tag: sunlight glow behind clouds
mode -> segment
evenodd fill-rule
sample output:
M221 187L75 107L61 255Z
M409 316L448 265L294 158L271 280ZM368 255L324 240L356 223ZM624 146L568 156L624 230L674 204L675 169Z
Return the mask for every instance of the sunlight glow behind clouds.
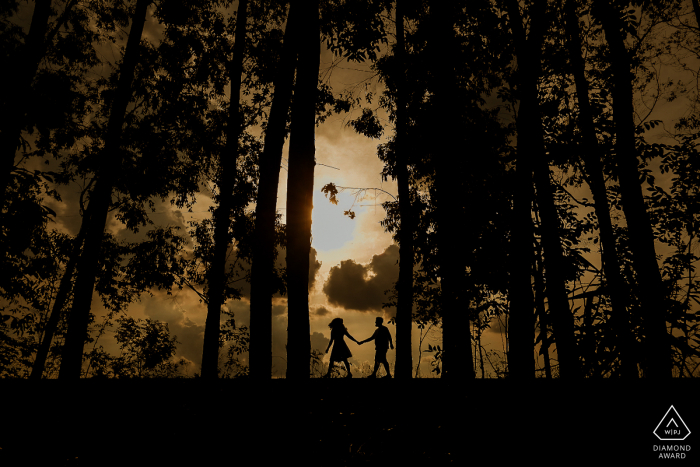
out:
M357 225L358 225L357 219L351 219L343 214L352 204L353 198L350 194L342 193L338 195L339 205L332 205L319 190L314 190L314 205L312 219L312 246L320 251L329 251L341 248L355 237ZM356 207L352 209L357 213L366 209Z

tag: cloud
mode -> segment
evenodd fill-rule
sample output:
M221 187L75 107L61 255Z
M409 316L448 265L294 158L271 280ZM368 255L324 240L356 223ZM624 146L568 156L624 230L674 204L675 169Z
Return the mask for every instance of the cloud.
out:
M324 352L330 342L329 338L328 338L323 334L319 332L313 332L310 337L311 345L312 350L318 350Z
M369 264L360 264L351 259L342 261L339 266L335 266L331 268L328 279L323 286L323 291L326 295L330 304L358 311L382 311L382 303L387 301L386 290L391 289L398 278L398 269L399 247L393 244L388 247L381 254L373 256Z
M182 356L195 363L197 367L201 364L204 332L204 326L198 325L185 316L181 322L169 324L169 329L172 336L176 336L179 343L177 347L178 355Z
M322 263L317 260L317 250L312 247L311 246L309 260L310 264L309 271L309 290L312 290L315 283L317 274L321 267Z
M311 313L312 317L313 316L321 317L330 314L330 312L327 308L323 306L319 306L314 310Z
M272 308L272 315L274 316L278 316L286 313L287 309L286 303L285 305L281 305L277 304L279 305L273 305Z

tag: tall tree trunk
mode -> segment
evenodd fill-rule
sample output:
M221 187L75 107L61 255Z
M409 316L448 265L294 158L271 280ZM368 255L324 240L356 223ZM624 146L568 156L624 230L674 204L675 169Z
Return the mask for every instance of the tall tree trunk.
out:
M410 379L412 375L412 347L411 343L413 296L414 241L413 234L414 227L411 208L408 167L409 163L407 137L407 122L406 107L407 103L405 74L406 70L405 53L404 22L403 8L405 0L396 0L396 26L397 42L395 48L397 67L396 135L395 139L396 151L396 176L398 185L400 222L399 231L399 262L398 299L396 317L396 352L395 377L401 379Z
M263 150L260 160L260 175L256 208L251 270L250 345L249 360L251 377L257 379L269 379L271 368L271 349L272 283L274 262L276 205L282 152L286 134L286 126L292 92L297 53L296 36L299 29L297 22L299 3L293 0L287 21L282 56L274 81L274 95L266 130Z
M76 267L84 240L85 236L85 232L88 222L82 223L59 286L49 318L47 322L37 354L33 364L30 379L41 379L45 368L47 358L50 351L51 344L59 323L71 290ZM84 214L89 217L89 212Z
M454 25L454 4L437 0L430 4L433 42L436 46L432 68L434 72L435 127L434 134L440 136L435 139L434 149L437 216L437 242L441 284L440 305L442 315L443 347L443 378L457 380L475 377L473 363L468 307L469 296L465 287L466 256L461 245L464 226L462 195L459 191L463 181L459 158L453 156L463 152L464 130L460 115L456 110L455 99L459 94L455 76L454 64L450 62L451 52L456 50Z
M6 200L6 191L10 182L17 148L22 129L25 123L24 109L29 92L41 59L46 50L45 41L51 9L51 0L36 0L29 31L25 44L16 52L11 65L11 72L3 74L11 81L6 86L5 103L0 114L1 129L0 138L0 214Z
M213 257L208 274L208 311L205 325L201 373L202 378L213 379L218 378L218 361L221 309L225 301L226 275L226 260L228 248L230 243L229 232L231 225L233 211L237 208L233 190L238 176L237 164L238 152L238 145L243 126L243 117L240 107L240 95L242 79L248 9L248 0L240 0L237 12L237 19L232 58L228 65L230 84L230 99L225 150L221 157L217 183L219 190L219 204L214 213Z
M602 248L603 270L609 286L609 294L612 306L612 319L615 326L621 363L622 377L635 379L638 375L636 362L631 352L634 344L629 320L628 303L626 292L627 286L622 276L607 197L601 158L602 151L599 147L594 125L593 111L590 104L588 83L585 76L585 63L581 54L582 46L578 24L575 0L567 0L565 7L565 21L568 39L570 41L571 61L580 113L579 122L583 138L583 146L582 157L586 171L587 180L593 196L595 213L599 223Z
M613 117L616 132L615 149L616 154L617 174L619 180L623 210L627 223L633 264L638 277L638 289L642 308L643 328L645 339L645 363L647 367L647 376L654 378L670 378L672 374L672 363L670 343L666 327L666 316L665 295L660 272L656 259L653 230L646 210L638 168L639 163L635 145L635 131L631 58L624 43L625 35L620 12L606 2L598 0L595 4L597 14L602 23L611 56L612 81Z
M560 224L554 200L554 191L549 178L550 172L545 153L542 124L538 106L538 95L537 82L540 70L540 57L545 29L544 16L547 3L541 0L534 5L535 10L531 16L533 22L530 36L526 40L517 0L510 0L508 5L516 46L519 86L521 101L517 124L518 132L518 160L528 154L534 156L533 167L537 202L541 218L542 242L544 253L544 265L548 298L560 367L560 376L564 378L575 378L580 376L579 362L576 353L573 316L569 308L564 273L564 261L560 238Z
M509 288L510 312L508 319L508 376L517 379L534 379L534 362L532 358L533 338L532 324L534 309L534 299L532 285L533 244L532 240L534 232L532 217L533 200L534 196L532 172L532 162L521 149L521 129L518 127L518 140L517 157L515 163L515 186L513 202L509 252L511 270ZM509 2L508 6L516 42L521 40L522 31L517 2ZM518 122L522 117L522 100ZM519 67L522 60L518 57ZM537 298L541 298L538 292Z
M299 45L299 62L293 102L289 155L287 194L287 266L288 320L287 377L291 379L310 378L310 356L311 350L309 312L309 258L311 243L311 227L315 157L315 124L316 106L320 60L320 38L319 5L318 0L306 0L304 4L304 29L300 32Z
M515 165L515 182L510 233L509 256L510 269L509 274L509 290L510 312L508 319L508 349L507 356L509 377L519 379L534 379L534 362L532 358L533 338L532 324L534 308L532 284L532 265L533 261L532 242L534 231L532 217L533 189L532 168L531 161L518 150Z
M74 297L59 374L59 379L78 379L81 374L83 348L88 335L88 324L93 291L97 273L98 262L110 203L115 174L118 170L121 162L119 152L122 129L128 104L131 98L131 90L135 69L139 60L140 48L140 41L144 26L148 6L152 0L138 0L136 6L120 72L118 84L111 106L101 167L96 175L95 186L91 194L88 208L90 215L83 218L86 239L77 266L77 276L74 288Z

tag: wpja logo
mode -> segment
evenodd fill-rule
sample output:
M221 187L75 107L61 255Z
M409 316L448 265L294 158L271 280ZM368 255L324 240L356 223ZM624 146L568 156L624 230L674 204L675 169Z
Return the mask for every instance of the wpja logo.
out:
M660 441L675 441L676 443L670 443L653 446L654 452L658 452L658 459L685 459L687 452L691 450L691 446L686 444L678 444L679 441L683 441L689 436L690 432L687 426L673 406L671 406L653 432Z

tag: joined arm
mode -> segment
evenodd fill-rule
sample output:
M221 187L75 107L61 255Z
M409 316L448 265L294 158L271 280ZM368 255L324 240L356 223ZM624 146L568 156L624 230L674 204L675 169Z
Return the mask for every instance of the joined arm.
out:
M361 342L359 342L352 336L347 332L347 330L346 329L345 335L350 338L350 339L358 344L361 344Z

